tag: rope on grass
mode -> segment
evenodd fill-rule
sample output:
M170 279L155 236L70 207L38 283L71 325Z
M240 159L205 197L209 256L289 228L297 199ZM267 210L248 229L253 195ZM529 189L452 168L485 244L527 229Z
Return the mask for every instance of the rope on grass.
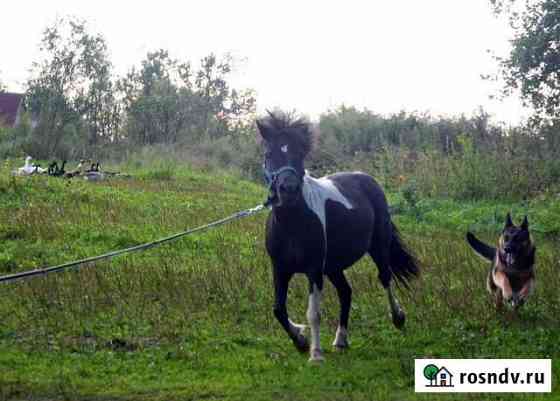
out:
M119 250L114 251L97 256L87 258L50 267L42 268L21 272L0 277L0 282L8 282L56 272L59 272L85 264L105 259L109 259L123 254L146 250L178 239L182 237L222 225L228 222L253 215L265 209L268 205L265 203L249 209L241 211L229 216L202 226L191 229L166 237L154 241Z

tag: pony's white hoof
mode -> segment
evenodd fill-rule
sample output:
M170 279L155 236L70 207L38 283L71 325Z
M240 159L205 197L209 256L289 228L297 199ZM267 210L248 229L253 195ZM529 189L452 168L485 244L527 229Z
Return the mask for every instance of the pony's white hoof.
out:
M332 345L337 351L341 351L349 347L349 343L347 338L348 334L347 329L339 326L336 333L335 338L332 344Z
M319 349L313 349L310 354L310 358L309 358L308 362L312 364L319 364L323 363L325 359L324 358L321 350Z

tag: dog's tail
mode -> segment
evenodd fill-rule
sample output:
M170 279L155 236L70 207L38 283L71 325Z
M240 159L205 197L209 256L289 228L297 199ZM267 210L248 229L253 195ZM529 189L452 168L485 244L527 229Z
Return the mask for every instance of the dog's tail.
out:
M409 282L415 277L419 276L420 272L420 268L419 263L416 258L407 248L401 239L397 227L391 222L392 236L390 254L390 264L393 275L405 288L409 288Z
M495 257L497 252L496 248L488 245L484 243L479 240L471 233L467 231L466 237L467 241L477 254L486 259L493 261Z

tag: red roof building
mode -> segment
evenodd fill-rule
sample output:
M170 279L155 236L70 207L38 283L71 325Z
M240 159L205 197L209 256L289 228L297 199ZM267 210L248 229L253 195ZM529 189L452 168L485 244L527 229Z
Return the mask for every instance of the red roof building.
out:
M15 127L19 122L20 116L23 110L23 99L24 95L15 93L0 93L0 126Z

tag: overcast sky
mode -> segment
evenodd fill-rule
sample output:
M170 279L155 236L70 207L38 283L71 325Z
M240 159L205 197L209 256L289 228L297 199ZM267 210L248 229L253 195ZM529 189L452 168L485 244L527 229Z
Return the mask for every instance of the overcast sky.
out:
M37 59L41 31L59 16L72 15L87 19L92 31L100 32L106 37L116 73L123 73L141 61L148 51L164 47L174 57L195 62L210 52L221 54L228 52L246 60L240 64L233 80L234 85L256 89L259 111L276 106L300 111L313 117L342 103L383 113L406 111L429 111L435 114L470 113L480 105L504 122L517 122L524 113L517 98L502 102L488 98L498 90L496 86L481 79L479 75L495 72L496 64L488 50L506 54L510 32L505 22L495 19L486 0L457 0L281 1L206 0L202 1L108 1L50 0L46 1L11 1L3 3L0 27L0 78L13 91L21 90L32 61Z

